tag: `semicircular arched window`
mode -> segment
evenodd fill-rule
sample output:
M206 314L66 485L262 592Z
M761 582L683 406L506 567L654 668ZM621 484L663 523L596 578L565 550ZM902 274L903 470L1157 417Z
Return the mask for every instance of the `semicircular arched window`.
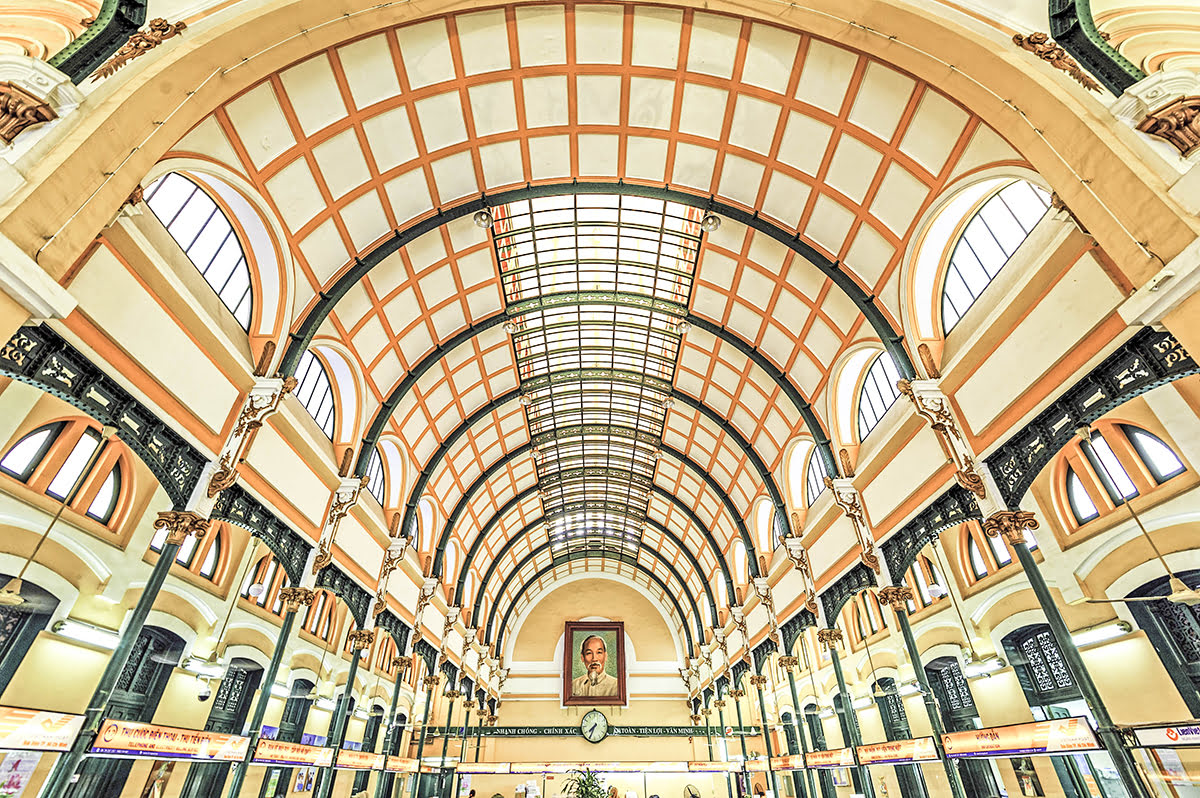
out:
M80 418L47 424L25 435L0 458L0 471L57 500L65 503L74 510L104 525L111 525L121 502L124 479L119 445L102 441L101 433L91 421Z
M327 436L333 441L335 426L335 409L332 386L324 364L310 351L306 350L301 358L295 375L298 382L294 394Z
M367 488L368 492L383 506L385 502L386 492L386 479L381 455L379 449L375 447L368 462L366 474L368 479Z
M979 208L966 224L951 254L943 285L942 303L943 331L948 335L1025 240L1050 207L1050 194L1043 189L1020 179L1008 184L991 195Z
M824 460L819 450L814 447L809 459L806 471L806 506L811 506L816 499L826 488L824 481L828 474Z
M249 330L253 304L250 273L242 243L228 216L212 197L194 181L178 173L172 172L158 179L145 190L145 201L151 210L244 330Z
M859 396L857 417L858 423L859 440L863 441L875 427L900 395L896 383L901 378L890 355L884 351L875 360L867 371Z
M218 523L202 538L188 536L180 546L176 555L176 563L190 572L216 583L227 546L225 524ZM161 552L165 544L167 532L165 528L157 531L150 543L150 550L157 552Z

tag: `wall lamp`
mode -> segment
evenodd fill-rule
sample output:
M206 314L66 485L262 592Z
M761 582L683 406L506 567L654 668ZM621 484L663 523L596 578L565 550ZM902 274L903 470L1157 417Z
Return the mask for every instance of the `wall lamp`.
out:
M1078 648L1120 637L1132 631L1132 626L1128 621L1118 620L1093 626L1072 634L1072 641Z
M56 622L51 629L52 633L87 644L111 650L115 649L120 639L120 635L116 631L69 619L64 619Z
M212 678L223 678L225 670L221 665L208 660L196 657L190 657L181 664L183 669L201 676Z
M976 659L968 659L964 662L963 673L966 678L970 679L987 676L1006 667L1007 665L1006 661L996 655L993 654Z

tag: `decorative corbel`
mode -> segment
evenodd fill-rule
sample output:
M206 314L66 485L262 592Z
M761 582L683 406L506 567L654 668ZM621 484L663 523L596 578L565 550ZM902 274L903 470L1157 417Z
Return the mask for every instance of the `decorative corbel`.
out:
M280 378L259 377L246 396L234 428L218 456L216 469L212 472L207 488L207 497L212 499L236 482L239 466L246 461L253 441L266 419L277 411L284 397L295 389L297 381L294 377Z
M367 476L360 477L343 477L333 495L322 532L312 570L313 574L317 574L332 562L332 550L340 523L357 501L368 480Z
M1021 48L1033 54L1053 67L1065 73L1089 91L1100 91L1101 87L1078 63L1075 59L1071 56L1046 33L1035 32L1025 35L1018 33L1013 35L1013 42Z
M385 551L378 579L377 578L376 600L373 612L374 617L378 618L386 608L386 600L387 586L390 574L398 568L403 561L407 546L407 538L394 539Z
M816 592L815 580L810 559L802 542L802 526L797 512L792 511L790 515L791 523L788 534L783 537L784 553L800 573L804 590L808 594L804 606L815 615L817 611L817 605L815 599Z
M5 144L11 144L15 138L31 126L51 121L57 118L57 114L48 102L18 85L8 81L0 82L0 140Z
M431 576L427 576L419 589L418 599L414 614L414 643L422 638L421 623L423 612L428 607L439 584L438 578ZM428 572L428 558L427 559L426 569Z
M956 467L956 482L980 499L986 498L986 488L982 476L978 473L973 455L967 446L959 425L948 400L933 380L910 381L902 379L896 383L900 393L909 399L918 415L929 423L950 463Z
M171 23L163 18L155 18L148 23L146 30L135 32L117 52L99 67L91 79L93 82L112 75L128 63L148 53L166 41L182 33L188 26L182 21Z
M824 477L825 486L830 489L835 502L850 521L860 545L860 561L878 574L881 568L878 556L875 552L875 544L866 521L859 492L851 479Z

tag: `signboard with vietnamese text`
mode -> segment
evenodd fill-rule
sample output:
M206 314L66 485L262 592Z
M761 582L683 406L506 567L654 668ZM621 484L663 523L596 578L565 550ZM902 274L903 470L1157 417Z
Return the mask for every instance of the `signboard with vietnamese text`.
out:
M806 766L812 768L838 768L855 766L854 749L850 747L832 750L808 752L805 756Z
M745 761L745 770L748 772L767 772L769 769L769 762L765 759L750 759Z
M83 716L53 712L7 707L0 707L0 750L65 751L69 749L81 729L84 720Z
M741 769L738 762L731 762L711 761L707 762L701 761L688 762L688 770L691 772L716 772L727 773L736 772Z
M1040 755L1057 755L1098 750L1100 746L1086 718L1074 717L944 734L942 738L947 758L983 758Z
M416 759L389 756L386 758L385 771L396 773L416 773L418 769L418 764Z
M339 750L336 760L336 767L343 769L372 770L383 770L385 755L348 749Z
M183 759L197 761L242 761L249 747L249 738L234 735L108 719L101 726L90 750L91 754L127 757L148 757L158 759Z
M304 766L329 767L333 761L333 749L325 747L308 746L296 743L267 740L260 740L254 754L253 762L257 764L270 764Z
M1142 747L1179 747L1200 746L1200 724L1186 724L1182 725L1145 727L1131 729L1138 745Z
M895 764L904 764L927 761L934 761L938 759L934 740L931 736L915 739L899 740L859 746L856 748L858 761L862 765Z
M461 775L490 774L510 774L510 764L506 762L502 763L466 762L460 762L456 768L457 773Z
M778 771L796 770L804 768L804 758L803 754L795 754L791 755L779 756L774 757L770 760L772 769Z

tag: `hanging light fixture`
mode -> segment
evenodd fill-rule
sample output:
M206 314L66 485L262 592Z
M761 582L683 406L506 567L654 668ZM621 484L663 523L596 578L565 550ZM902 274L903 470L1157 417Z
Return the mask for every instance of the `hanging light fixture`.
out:
M986 675L1006 667L1007 663L996 654L990 654L982 658L974 648L972 637L967 628L960 606L954 593L947 588L947 593L954 607L961 626L968 649L964 657L963 674L969 678ZM929 543L932 549L939 568L942 574L950 573L941 558L938 544L936 538Z
M101 431L101 438L82 470L80 471L71 487L64 495L52 519L21 568L18 574L0 589L0 606L18 606L25 603L26 599L21 596L22 580L29 566L33 561L64 511L75 499L84 481L94 468L109 440L116 432L116 427L104 425Z
M490 229L493 225L495 220L493 214L486 208L476 212L473 216L473 221L476 226L482 229Z
M706 213L701 222L701 229L705 232L714 232L720 228L722 221L720 217L712 213Z

